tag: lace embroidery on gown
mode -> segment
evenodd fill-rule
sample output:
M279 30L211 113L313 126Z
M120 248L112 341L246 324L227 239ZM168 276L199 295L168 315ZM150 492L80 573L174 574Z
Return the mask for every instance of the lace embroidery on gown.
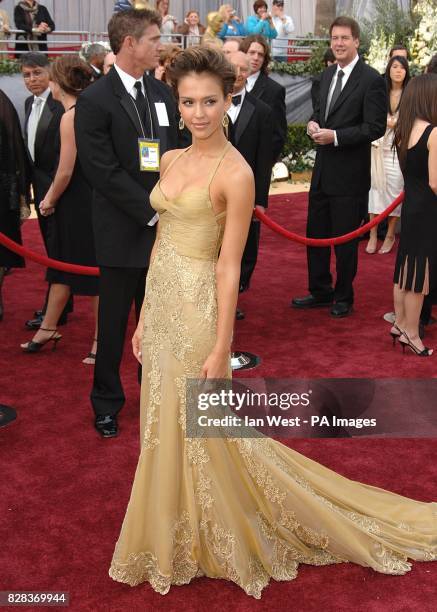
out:
M147 277L143 357L143 377L141 395L141 450L130 499L109 572L113 579L134 586L147 581L159 593L166 594L172 585L188 584L196 575L227 579L234 582L257 599L271 578L282 581L295 579L299 564L324 565L350 561L386 574L403 574L412 568L407 558L423 561L437 559L437 504L417 502L377 488L349 480L269 438L254 439L190 438L185 437L185 378L196 378L215 341L217 314L215 267L224 229L224 214L215 215L209 196L209 186L227 150L228 144L211 172L205 188L190 189L171 199L166 198L158 182L151 196L151 203L160 215L160 231L156 253Z

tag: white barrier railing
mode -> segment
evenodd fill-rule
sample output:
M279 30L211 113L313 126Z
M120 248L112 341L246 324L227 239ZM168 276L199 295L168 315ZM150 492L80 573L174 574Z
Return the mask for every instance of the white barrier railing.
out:
M108 32L70 31L56 31L49 34L46 42L36 39L28 40L24 37L16 40L15 35L27 34L21 30L10 30L11 37L0 40L0 60L5 56L25 54L29 51L16 50L16 45L30 44L38 47L42 45L48 45L47 55L72 54L77 53L85 42L92 43L102 41L108 41ZM274 38L275 50L275 55L280 55L292 60L294 56L310 57L314 43L328 40L324 38L292 37L294 38ZM200 43L201 36L185 35L176 33L169 35L161 35L162 44L174 44L184 48ZM242 39L245 37L233 37L233 39Z

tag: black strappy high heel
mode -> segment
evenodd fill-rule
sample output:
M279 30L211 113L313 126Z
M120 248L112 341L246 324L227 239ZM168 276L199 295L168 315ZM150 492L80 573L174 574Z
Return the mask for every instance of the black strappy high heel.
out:
M412 352L418 356L422 356L425 357L433 355L433 350L427 347L421 350L413 343L411 341L405 331L403 331L397 328L402 334L406 338L407 342L403 341L400 338L399 341L402 347L403 353L405 353L405 348L408 347L412 350Z
M56 349L58 343L63 336L57 333L57 329L49 329L40 327L40 330L50 332L52 332L51 336L46 340L42 342L31 341L25 344L21 345L22 350L27 353L36 353L40 351L44 346L50 342L54 342L53 343L52 351Z

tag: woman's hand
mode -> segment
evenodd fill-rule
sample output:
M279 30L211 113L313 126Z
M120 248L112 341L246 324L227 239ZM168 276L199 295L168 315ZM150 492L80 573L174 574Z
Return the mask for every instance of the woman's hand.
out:
M132 345L133 355L142 366L142 354L141 350L142 342L143 327L143 323L140 319L134 334L132 338Z
M201 374L201 378L221 379L227 377L229 368L229 352L222 352L213 350L207 358L202 367Z
M51 201L47 198L46 198L40 202L39 208L42 216L49 216L55 212L55 207Z

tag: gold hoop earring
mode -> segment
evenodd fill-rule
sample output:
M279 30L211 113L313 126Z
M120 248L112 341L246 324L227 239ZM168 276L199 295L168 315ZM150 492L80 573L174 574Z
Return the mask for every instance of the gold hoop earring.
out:
M227 138L228 138L229 130L229 117L226 113L223 117L222 123L226 137Z
M179 121L179 130L181 130L181 131L185 128L185 124L183 118L181 117Z

